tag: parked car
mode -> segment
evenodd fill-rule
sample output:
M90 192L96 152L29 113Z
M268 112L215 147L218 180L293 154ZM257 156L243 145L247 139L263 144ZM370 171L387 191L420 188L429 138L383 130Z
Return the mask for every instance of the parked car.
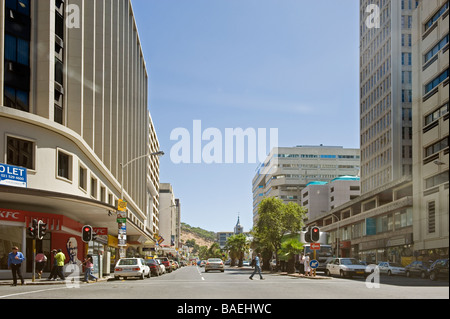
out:
M405 275L406 273L405 268L401 265L396 263L390 262L380 262L378 265L378 266L380 273L385 273L389 276L394 275Z
M145 260L140 258L123 258L118 261L115 267L114 272L114 278L118 280L121 276L125 279L129 277L139 277L142 281L145 277L150 278L151 274L150 269L146 264Z
M432 264L428 270L429 278L434 281L440 278L447 279L448 281L449 277L449 259L439 259Z
M405 267L406 276L408 277L417 276L421 277L423 279L428 277L428 271L430 267L430 263L423 261L415 261Z
M153 259L148 259L150 260L146 260L147 267L148 265L150 269L152 275L156 276L160 276L164 273L162 273L162 269L160 265L157 261Z
M248 260L244 260L243 262L243 266L245 267L249 267L250 266L250 262Z
M164 274L166 273L166 269L164 264L163 263L162 264L160 260L156 259L154 259L159 265L161 269L163 275Z
M335 275L339 275L340 277L344 277L361 276L366 277L370 274L366 272L366 265L361 265L359 261L353 258L335 258L329 262L326 266L325 274L328 276Z
M166 272L171 273L172 271L172 265L170 261L167 257L158 257L157 259L165 266Z
M224 272L224 265L223 261L219 258L212 258L208 259L205 265L205 272L207 272L211 270L218 270L222 272Z

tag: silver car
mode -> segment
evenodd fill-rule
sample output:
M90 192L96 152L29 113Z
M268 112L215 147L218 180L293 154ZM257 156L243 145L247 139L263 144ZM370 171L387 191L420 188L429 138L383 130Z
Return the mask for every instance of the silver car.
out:
M205 272L207 272L211 270L218 270L222 272L224 272L224 265L223 261L219 258L212 258L208 259L205 265Z
M394 275L406 275L406 271L404 267L401 265L396 263L388 262L380 262L378 265L378 267L381 273L385 273L389 276Z

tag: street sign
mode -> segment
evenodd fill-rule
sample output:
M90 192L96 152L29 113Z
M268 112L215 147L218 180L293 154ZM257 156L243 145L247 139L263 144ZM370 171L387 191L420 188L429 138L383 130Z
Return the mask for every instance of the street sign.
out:
M117 210L121 212L126 212L127 208L127 202L120 199L118 201L118 206Z
M320 243L311 243L310 248L312 250L320 250L321 248L321 247Z
M319 262L316 260L312 260L310 263L311 270L312 269L317 269L319 266Z
M0 185L16 187L27 188L27 169L25 168L8 165L4 164L0 164Z

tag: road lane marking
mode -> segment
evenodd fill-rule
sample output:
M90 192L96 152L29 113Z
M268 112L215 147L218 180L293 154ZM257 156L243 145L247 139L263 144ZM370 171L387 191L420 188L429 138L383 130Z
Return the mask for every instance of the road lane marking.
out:
M8 298L13 297L30 294L32 294L44 292L55 290L70 289L66 287L59 287L57 288L53 288L45 289L34 291L25 292L12 294L1 296L0 295L0 299Z

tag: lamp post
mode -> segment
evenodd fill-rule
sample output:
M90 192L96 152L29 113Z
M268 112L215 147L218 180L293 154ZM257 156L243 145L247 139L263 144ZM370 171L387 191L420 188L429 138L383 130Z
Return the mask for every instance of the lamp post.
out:
M337 237L341 235L339 235L340 227L340 218L336 215L333 213L330 214L335 217L338 221L337 229L336 244L337 254L337 258L339 258L340 253L339 255L340 246L339 239L341 238Z
M127 164L120 163L121 169L121 199L124 200L124 187L123 174L124 168L125 168L132 163L143 158L153 156L163 156L166 154L162 151L158 151L158 152L148 154L140 156L126 163Z

